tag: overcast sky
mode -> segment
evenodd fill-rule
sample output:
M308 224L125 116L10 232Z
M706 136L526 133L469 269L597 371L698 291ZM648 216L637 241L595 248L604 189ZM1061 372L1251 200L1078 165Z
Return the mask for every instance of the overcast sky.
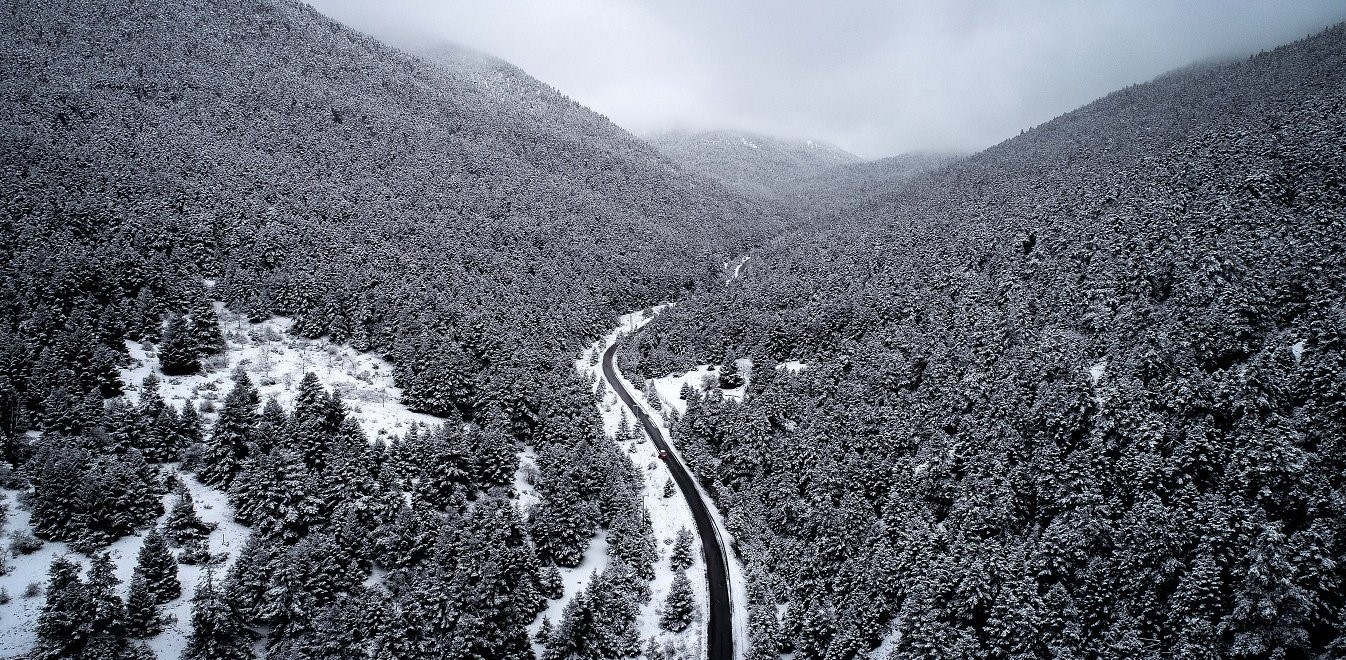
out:
M823 139L871 159L919 149L979 150L1124 86L1152 78L1172 68L1212 57L1242 56L1298 38L1346 18L1344 0L1001 0L851 0L844 2L773 0L310 0L316 8L352 26L391 39L401 30L426 31L504 58L638 135L673 128L732 128L788 137Z

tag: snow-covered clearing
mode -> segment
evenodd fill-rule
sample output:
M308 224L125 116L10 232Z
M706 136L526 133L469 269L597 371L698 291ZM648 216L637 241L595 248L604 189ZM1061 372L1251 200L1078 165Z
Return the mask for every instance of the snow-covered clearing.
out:
M890 630L877 647L868 653L868 657L873 660L887 660L893 649L902 636L899 630Z
M575 363L579 372L595 382L595 391L607 433L625 446L633 461L644 472L644 503L650 515L660 554L655 567L656 577L651 583L652 598L642 609L639 624L643 638L689 646L699 658L706 653L705 627L708 599L704 560L695 552L694 565L687 570L697 601L698 615L692 626L680 633L669 633L658 628L659 609L667 596L674 574L667 560L678 530L684 528L695 533L695 523L683 497L662 498L664 483L672 478L665 463L657 458L658 453L652 441L641 431L636 439L624 441L617 437L623 416L634 429L637 425L634 414L621 404L615 392L601 374L601 354L623 335L638 329L668 305L661 305L649 311L634 312L621 318L619 326L582 353ZM684 374L652 379L664 412L652 410L641 396L644 388L635 386L617 371L618 377L664 434L669 435L667 411L685 412L686 403L678 397L684 382L699 390L718 385L718 370L704 366ZM733 613L733 621L736 655L740 657L746 652L747 626L747 594L742 569L730 551L727 557ZM718 511L712 506L710 511L724 548L733 548L732 540ZM743 360L738 363L745 377L745 387L725 391L725 397L743 396L751 361ZM709 503L711 498L698 486L699 495Z
M395 386L392 365L379 357L321 339L312 340L289 334L294 321L283 316L253 323L217 304L216 308L227 345L225 353L211 361L205 373L186 376L163 376L157 357L151 347L134 342L126 342L134 364L122 374L130 399L136 400L144 376L151 372L159 374L161 395L176 406L187 400L208 400L217 406L230 389L233 370L241 365L258 388L263 401L273 397L287 410L291 408L301 380L306 372L314 372L327 388L340 394L350 416L357 420L369 438L387 441L394 435L402 435L414 422L438 427L445 419L411 411L401 403L401 390ZM214 413L203 411L203 416L213 422Z
M1097 385L1105 373L1108 363L1107 359L1104 359L1092 365L1089 369L1089 374L1093 385Z
M737 279L741 278L743 268L752 257L749 255L744 255L737 260L728 279L726 281L726 285ZM725 262L724 266L726 270L729 268L729 262Z

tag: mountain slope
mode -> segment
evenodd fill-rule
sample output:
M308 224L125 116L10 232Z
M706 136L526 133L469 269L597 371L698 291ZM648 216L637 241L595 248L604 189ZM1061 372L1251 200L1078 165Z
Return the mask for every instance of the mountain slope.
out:
M690 171L702 174L746 195L777 199L790 196L800 181L809 179L835 166L861 162L860 158L832 145L821 142L787 140L738 131L708 131L700 132L674 131L651 136L647 139L654 147Z
M188 470L223 497L253 535L218 585L203 581L189 628L234 657L252 657L253 630L263 630L269 658L328 658L343 654L429 659L448 654L526 660L534 653L528 628L565 586L556 567L576 567L602 529L611 566L582 595L566 594L587 609L558 621L550 646L608 644L592 653L614 658L640 643L635 623L659 549L642 502L640 475L630 457L604 436L590 388L573 369L574 354L625 312L721 283L721 264L779 224L769 213L702 177L687 174L640 141L508 66L467 62L430 64L361 35L288 0L10 2L0 30L0 395L0 475L29 502L33 534L91 554L156 523L173 474ZM153 396L159 382L147 377L134 404L120 397L138 385L121 380L133 339L166 382L223 365L224 334L253 333L263 348L277 340L241 322L220 328L213 301L252 318L290 317L289 332L377 353L391 362L404 405L445 418L441 428L400 428L387 446L370 444L345 407L383 404L327 391L316 373L275 373L264 348L259 384L240 369L227 392L205 382L181 405ZM118 613L124 589L107 572L54 561L48 598L23 603L45 609L35 651L43 657L99 658L135 650ZM166 576L204 553L158 548L153 561ZM158 604L193 595L167 592L135 604L139 623L152 626ZM294 406L265 406L255 385L284 387ZM571 621L591 613L600 620L597 630ZM323 371L304 349L302 371ZM106 616L86 622L90 598ZM362 383L386 377L377 372L351 374Z
M894 658L928 657L930 648L950 657L1311 657L1338 653L1346 630L1341 499L1346 307L1346 25L1235 63L1189 69L1108 96L1002 144L859 202L758 252L746 277L662 314L628 348L623 369L650 376L743 357L756 360L746 405L693 401L674 439L729 512L753 583L755 644L810 657L849 657L887 638ZM772 366L800 359L808 368L790 375Z
M430 66L290 2L159 2L126 5L87 1L62 5L20 1L0 34L0 62L9 73L3 82L5 189L9 215L41 229L9 226L10 265L50 233L81 246L97 235L160 241L175 270L219 274L226 301L255 311L295 315L299 331L382 349L403 367L417 361L414 337L433 335L435 343L462 347L476 365L550 359L519 348L552 351L604 326L617 314L710 280L718 253L733 253L754 237L764 213L700 178L684 175L646 145L513 68ZM479 392L457 394L454 406L470 411ZM421 406L444 413L446 401L420 398ZM418 374L407 373L413 402L418 400ZM564 301L565 311L535 301ZM135 292L141 283L127 282L119 290ZM120 295L112 282L99 295Z

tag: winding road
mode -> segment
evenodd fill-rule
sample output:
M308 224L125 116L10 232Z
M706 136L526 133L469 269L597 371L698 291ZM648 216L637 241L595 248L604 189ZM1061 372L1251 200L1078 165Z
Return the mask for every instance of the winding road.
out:
M617 347L615 343L602 354L602 374L622 401L634 414L644 428L647 435L659 450L667 454L666 462L673 479L690 508L702 546L708 583L709 613L707 620L707 648L709 660L734 660L731 600L729 590L728 563L723 545L709 512L709 505L701 496L692 477L671 447L661 428L652 421L618 377L614 365L614 354Z

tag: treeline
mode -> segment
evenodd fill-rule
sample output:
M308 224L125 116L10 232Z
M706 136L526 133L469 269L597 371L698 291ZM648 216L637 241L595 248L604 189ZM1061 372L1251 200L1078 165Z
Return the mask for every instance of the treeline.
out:
M693 400L674 437L727 514L748 568L754 657L845 658L864 654L886 636L894 658L978 657L1281 658L1336 657L1346 642L1343 584L1343 407L1346 403L1346 153L1346 28L1339 25L1309 39L1239 62L1184 71L1122 91L850 211L838 227L790 234L754 257L749 277L661 313L621 354L628 373L650 376L743 357L755 358L746 403ZM774 365L792 358L811 365L801 373L776 372Z

